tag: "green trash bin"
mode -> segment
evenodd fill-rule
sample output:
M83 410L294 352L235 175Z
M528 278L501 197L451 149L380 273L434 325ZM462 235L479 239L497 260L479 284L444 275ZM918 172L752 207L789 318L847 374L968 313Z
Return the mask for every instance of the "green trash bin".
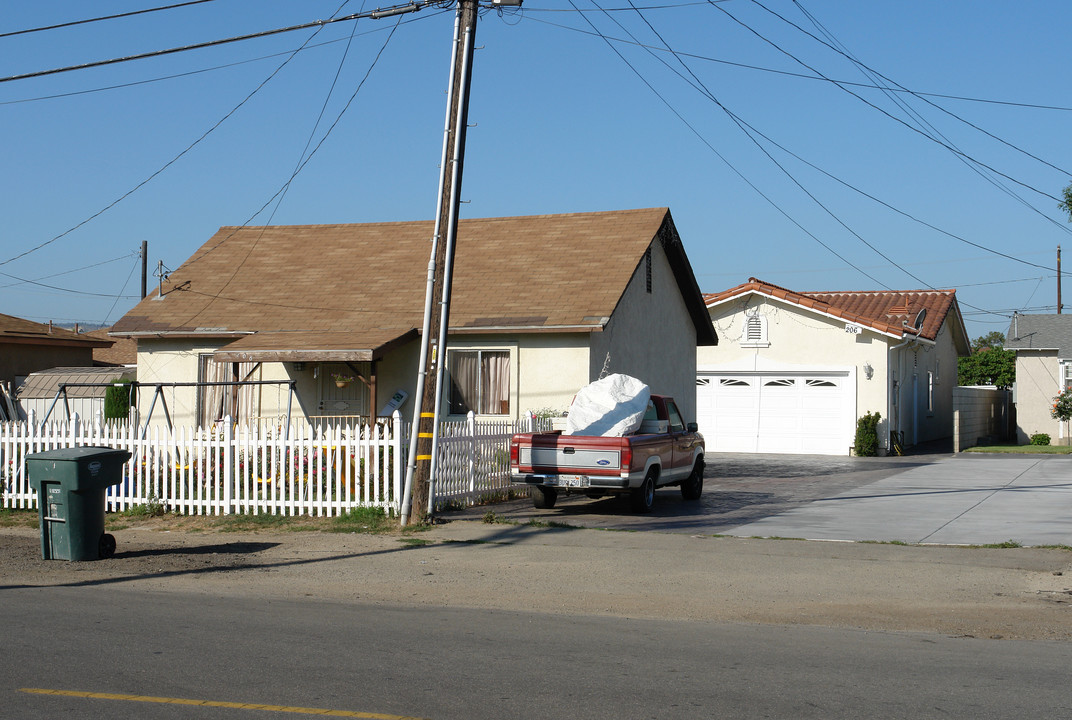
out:
M104 533L105 497L107 487L123 482L122 466L132 456L126 451L103 447L77 447L47 451L26 456L27 478L38 495L42 556L46 559L83 561L110 557L115 551L115 537Z

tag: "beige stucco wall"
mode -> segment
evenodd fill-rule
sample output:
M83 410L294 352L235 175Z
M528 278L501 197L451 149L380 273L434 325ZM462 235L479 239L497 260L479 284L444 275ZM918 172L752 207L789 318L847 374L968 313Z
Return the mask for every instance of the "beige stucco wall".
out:
M1015 363L1016 377L1014 391L1017 441L1022 444L1028 443L1031 435L1038 433L1049 433L1054 444L1066 434L1061 423L1050 416L1053 399L1060 391L1060 369L1057 350L1034 351L1018 349Z
M637 378L646 383L653 393L673 396L686 421L696 421L696 331L664 251L657 241L652 246L652 291L647 293L646 262L643 258L628 285L613 316L603 332L593 334L590 361L590 380L598 379L605 368L607 373L623 373Z

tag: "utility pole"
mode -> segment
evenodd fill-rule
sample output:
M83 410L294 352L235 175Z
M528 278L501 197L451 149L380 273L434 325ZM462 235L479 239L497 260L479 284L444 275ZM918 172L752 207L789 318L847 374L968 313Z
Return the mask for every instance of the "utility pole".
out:
M147 282L148 270L147 247L147 241L143 240L141 244L140 258L141 260L141 299L144 299L147 295Z
M1062 280L1061 273L1061 248L1059 244L1057 247L1057 314L1061 314L1063 306L1062 303L1062 291L1061 284Z
M415 400L419 405L414 412L401 514L402 525L407 525L411 518L420 518L428 511L438 421L441 369L446 360L446 331L449 326L450 286L461 190L470 87L478 8L476 0L459 0L456 17L436 219L427 277L425 310Z

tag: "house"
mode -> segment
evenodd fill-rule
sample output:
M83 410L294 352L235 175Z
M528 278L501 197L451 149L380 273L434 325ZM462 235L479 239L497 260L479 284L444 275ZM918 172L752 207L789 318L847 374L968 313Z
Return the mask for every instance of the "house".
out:
M83 334L88 338L106 340L114 344L109 347L95 348L93 352L93 366L101 367L137 366L137 349L136 342L129 338L109 337L110 328L102 328Z
M49 324L43 324L0 313L0 395L6 393L10 398L30 373L54 367L92 366L94 349L111 347L113 340L91 338L79 333ZM12 408L6 401L0 401L0 420L9 414Z
M954 290L835 292L795 292L751 277L745 284L704 297L720 342L717 350L699 347L697 366L697 417L710 451L804 453L847 455L854 442L857 419L869 412L880 412L879 438L882 451L889 451L891 437L904 447L952 436L952 392L957 383L957 357L969 353L969 343Z
M226 415L241 420L289 416L315 420L385 414L397 403L404 417L411 417L433 226L430 221L361 224L222 228L164 282L162 294L149 295L112 327L111 336L136 338L142 418L150 406L147 385L178 424L208 425ZM529 410L565 411L577 389L606 373L621 372L643 379L656 392L675 395L687 417L695 417L696 347L718 342L696 281L668 208L460 221L454 266L443 409L450 415L517 419Z
M1016 351L1014 395L1017 441L1022 444L1029 443L1031 435L1042 433L1050 435L1052 440L1068 442L1068 427L1050 415L1054 397L1064 390L1072 387L1072 316L1061 314L1015 314L1006 335L1004 349Z

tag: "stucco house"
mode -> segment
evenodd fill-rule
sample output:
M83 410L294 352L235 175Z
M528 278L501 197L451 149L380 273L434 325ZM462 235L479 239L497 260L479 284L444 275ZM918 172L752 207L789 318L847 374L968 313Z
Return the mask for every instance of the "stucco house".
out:
M889 452L891 437L904 447L953 436L953 389L957 384L957 357L969 353L969 343L954 290L831 292L795 292L751 277L747 283L705 297L712 322L720 340L717 350L698 348L697 375L697 418L710 451L848 455L854 442L857 419L869 412L880 412L879 438L880 452Z
M1016 377L1013 394L1016 411L1016 430L1018 443L1027 444L1032 434L1047 433L1054 443L1068 444L1069 429L1066 424L1051 417L1053 398L1065 389L1072 388L1072 316L1063 314L1015 314L1006 335L1004 349L1016 351L1015 369Z
M364 224L221 228L155 292L115 323L110 335L136 339L142 418L151 400L145 386L154 387L176 424L205 426L226 415L239 420L282 417L293 400L291 417L312 419L378 415L398 404L403 417L411 417L433 222L391 222ZM674 395L689 418L695 417L696 348L718 342L696 281L668 208L461 220L456 251L443 406L449 414L515 419L532 410L566 410L576 390L605 373L620 372L641 378L656 392ZM213 382L243 382L239 385L207 385Z

